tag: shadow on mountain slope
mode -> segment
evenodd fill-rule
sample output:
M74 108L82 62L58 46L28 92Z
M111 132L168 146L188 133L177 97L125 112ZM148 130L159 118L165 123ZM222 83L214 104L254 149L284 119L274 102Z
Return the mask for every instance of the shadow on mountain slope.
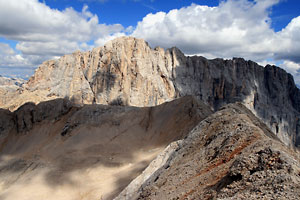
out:
M63 199L110 199L117 194L148 165L155 156L171 142L185 137L196 124L211 113L210 109L202 103L194 100L190 95L159 106L143 108L99 105L86 105L82 107L77 107L67 100L59 99L34 105L29 102L13 113L2 111L3 115L0 125L2 131L0 137L1 157L0 155L1 199L8 199Z

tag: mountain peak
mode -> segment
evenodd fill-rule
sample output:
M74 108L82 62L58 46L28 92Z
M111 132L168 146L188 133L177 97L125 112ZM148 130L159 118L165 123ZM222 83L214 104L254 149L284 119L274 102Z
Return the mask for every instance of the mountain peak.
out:
M103 46L84 53L77 52L64 56L57 60L45 62L37 69L35 73L11 101L7 101L3 107L13 110L26 102L31 101L36 103L57 98L68 98L77 104L112 104L136 106L141 107L158 105L176 98L188 95L192 95L208 104L212 109L216 110L229 103L240 102L262 119L278 136L286 145L300 144L300 93L290 75L280 68L266 66L265 68L252 61L247 61L241 58L230 60L217 59L211 60L199 56L187 57L176 47L165 50L158 47L153 49L142 39L124 36L108 42ZM285 123L292 124L286 127Z
M127 48L136 48L140 46L150 47L148 43L143 39L141 39L129 36L121 36L109 41L104 44L104 48L116 48L122 46L126 47Z
M144 40L131 37L121 37L106 43L105 45L87 52L78 51L55 60L45 61L36 71L26 84L13 86L13 91L6 85L0 85L0 105L11 110L0 109L0 154L2 160L0 168L0 177L4 179L1 196L11 199L34 198L42 199L46 196L50 199L111 199L121 192L116 199L217 199L236 198L255 199L259 198L278 199L288 196L295 200L299 195L300 171L300 160L296 146L300 146L300 90L296 87L291 75L278 67L269 65L263 67L252 61L248 61L242 58L224 59L219 58L210 60L197 56L187 57L176 47L165 50L159 47L152 49ZM59 192L53 192L53 186L59 186ZM31 193L38 186L40 193Z

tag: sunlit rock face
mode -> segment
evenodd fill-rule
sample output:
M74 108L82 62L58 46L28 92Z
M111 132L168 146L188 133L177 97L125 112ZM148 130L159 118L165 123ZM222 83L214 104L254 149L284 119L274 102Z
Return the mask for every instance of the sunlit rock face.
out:
M124 37L109 42L103 47L96 48L89 52L84 53L76 52L71 55L64 56L58 60L48 61L44 62L38 69L35 74L28 82L26 86L26 93L33 93L43 91L45 96L52 97L68 97L76 103L85 104L97 103L98 104L108 104L131 105L140 107L157 105L172 99L176 96L174 86L170 78L175 65L169 51L165 51L159 48L152 50L144 40Z
M158 105L164 102L186 95L192 95L208 104L211 108L215 110L228 103L241 102L273 130L285 144L291 146L300 144L300 90L295 86L292 76L276 66L269 66L263 67L254 62L238 58L230 60L216 59L210 60L199 56L187 57L179 49L173 48L165 50L158 47L153 49L143 40L130 37L122 37L111 41L103 46L84 53L78 51L70 55L64 56L57 60L46 61L36 70L35 74L22 88L19 95L14 95L13 99L1 106L13 110L26 102L31 101L36 103L47 100L66 97L78 104L101 104L128 105L141 107Z

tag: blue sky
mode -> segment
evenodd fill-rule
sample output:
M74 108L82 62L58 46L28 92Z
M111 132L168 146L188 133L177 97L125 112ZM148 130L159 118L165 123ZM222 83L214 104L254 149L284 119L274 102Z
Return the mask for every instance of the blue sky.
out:
M192 5L190 4L195 3L203 5L216 6L219 4L219 0L202 0L198 1L182 0L134 0L108 0L104 1L94 0L59 0L46 0L47 5L48 5L52 8L56 8L62 10L68 7L72 7L80 12L84 4L89 5L89 9L92 13L96 13L100 20L108 24L114 24L119 23L126 27L129 26L136 26L137 22L142 20L147 14L151 13L155 13L161 11L167 12L173 9L178 9L182 7ZM40 0L40 2L44 2L43 0Z
M0 0L0 75L26 77L30 76L43 61L71 53L77 50L86 51L98 46L104 45L107 41L116 37L127 35L143 38L152 46L159 46L166 48L177 46L187 55L200 55L210 58L220 57L225 58L242 57L256 61L263 65L268 63L278 65L294 75L296 82L300 84L300 0L196 0L192 1L188 0L9 0Z
M185 6L189 6L193 3L201 5L214 6L218 6L220 1L218 0L149 0L108 0L104 1L96 0L50 0L40 0L40 2L44 2L52 8L63 10L67 7L71 7L80 12L84 4L89 5L89 9L92 13L96 13L100 20L108 24L114 24L119 23L126 27L127 26L136 26L137 22L142 20L147 14L151 13L155 13L159 11L167 12L173 9L179 9ZM271 19L272 17L272 26L276 31L280 31L283 28L294 18L300 15L300 4L299 0L284 0L279 3L272 8Z

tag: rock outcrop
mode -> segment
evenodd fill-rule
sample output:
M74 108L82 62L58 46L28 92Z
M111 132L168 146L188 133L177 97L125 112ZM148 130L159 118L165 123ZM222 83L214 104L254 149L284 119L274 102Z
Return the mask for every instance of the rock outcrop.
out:
M148 175L148 179L144 180L139 177L130 184L116 199L128 199L132 200L137 199L149 199L153 200L158 199L298 199L300 195L300 162L299 151L294 151L288 148L258 119L246 108L242 105L238 103L228 105L199 123L189 135L184 139L171 144L161 155L166 155L163 160L156 166L156 162L161 160L159 157L153 161L141 176L148 171L152 171Z
M78 52L64 56L57 60L46 61L37 69L35 73L23 87L20 95L16 96L12 101L7 103L4 107L13 110L28 101L37 102L58 98L68 98L79 104L105 104L138 106L140 107L157 105L185 95L192 95L208 104L215 110L228 103L241 102L272 129L283 142L289 146L300 145L300 91L295 85L292 76L276 66L269 66L263 67L254 62L238 58L230 60L217 59L209 60L203 57L197 56L190 57L186 56L177 48L172 48L165 51L161 48L151 49L144 40L128 37L122 37L111 41L102 47L96 48L86 53Z
M0 110L0 200L7 200L16 199L29 200L88 200L111 199L124 189L132 180L138 176L159 153L170 143L185 137L200 121L212 113L209 107L203 103L196 101L191 95L154 107L141 108L135 107L99 105L90 105L78 106L66 99L58 99L38 104L28 103L13 112L6 110Z

